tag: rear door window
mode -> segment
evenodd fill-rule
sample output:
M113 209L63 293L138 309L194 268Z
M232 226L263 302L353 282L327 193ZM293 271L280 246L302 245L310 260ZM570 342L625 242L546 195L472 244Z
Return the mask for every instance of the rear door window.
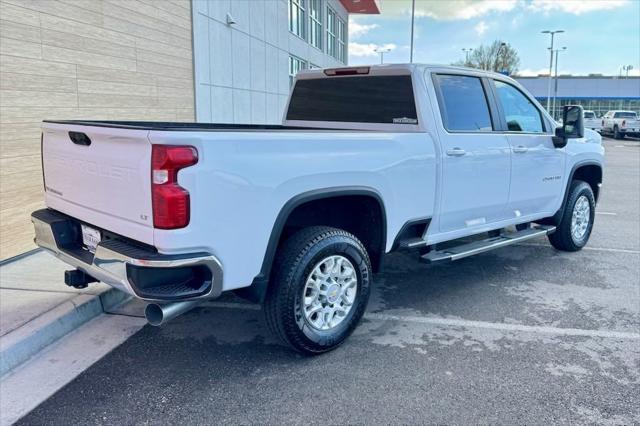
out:
M493 128L487 98L480 78L468 76L439 74L435 76L439 93L438 99L441 113L445 128L449 131L472 132L491 132Z
M398 75L400 76L378 76L334 77L315 79L302 79L297 81L294 88L287 113L287 120L343 122L399 124L417 124L418 120L413 91L411 76Z

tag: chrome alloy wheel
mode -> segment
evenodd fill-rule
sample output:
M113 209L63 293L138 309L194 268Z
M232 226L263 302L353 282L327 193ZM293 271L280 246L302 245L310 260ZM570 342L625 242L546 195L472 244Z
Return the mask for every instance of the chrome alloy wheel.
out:
M344 320L352 309L358 289L358 280L355 269L350 261L345 257L338 255L334 255L321 260L308 275L303 293L302 310L306 321L314 328L320 330L331 330Z
M574 241L578 242L585 236L590 222L590 218L591 210L589 201L586 196L583 195L579 197L574 206L571 222L571 234Z

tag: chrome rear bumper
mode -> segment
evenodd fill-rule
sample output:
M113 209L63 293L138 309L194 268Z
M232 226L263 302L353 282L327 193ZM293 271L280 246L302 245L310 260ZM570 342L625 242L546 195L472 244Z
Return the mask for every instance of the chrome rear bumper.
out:
M48 209L33 212L31 218L35 228L35 243L66 263L105 283L146 301L167 302L213 298L218 297L222 291L223 268L217 258L207 253L196 253L184 255L165 255L141 248L120 239L109 239L100 241L93 255L76 241L74 227L79 227L80 222L61 213Z

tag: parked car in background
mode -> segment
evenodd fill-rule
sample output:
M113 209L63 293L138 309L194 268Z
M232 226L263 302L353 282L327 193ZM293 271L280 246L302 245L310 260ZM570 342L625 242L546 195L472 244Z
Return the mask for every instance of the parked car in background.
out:
M611 111L608 111L603 117L601 121L601 133L612 134L615 139L623 139L626 135L633 136L640 136L640 121L636 113L632 111L626 111L615 110Z
M590 110L584 110L583 114L584 120L584 128L589 129L596 131L600 131L602 124L601 120L597 117L595 112Z
M575 252L586 245L592 229L603 173L604 150L598 133L584 129L581 106L564 106L562 128L519 83L501 74L456 67L404 64L306 70L297 75L282 125L91 121L44 121L42 153L46 208L32 213L37 244L74 267L65 275L66 284L80 288L97 279L149 302L146 313L150 324L158 325L204 301L229 291L263 304L267 323L275 335L300 352L315 354L335 348L349 336L364 314L375 272L380 270L386 252L414 249L426 263L447 262L546 235L556 249Z

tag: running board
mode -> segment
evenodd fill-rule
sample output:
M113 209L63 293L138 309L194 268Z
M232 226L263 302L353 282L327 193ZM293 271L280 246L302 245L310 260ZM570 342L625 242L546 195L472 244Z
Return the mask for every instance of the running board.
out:
M518 243L535 238L553 233L557 228L554 226L538 226L520 231L505 233L495 237L491 237L484 240L468 243L458 246L436 251L430 252L420 257L424 262L433 263L447 261L453 261L477 254Z

